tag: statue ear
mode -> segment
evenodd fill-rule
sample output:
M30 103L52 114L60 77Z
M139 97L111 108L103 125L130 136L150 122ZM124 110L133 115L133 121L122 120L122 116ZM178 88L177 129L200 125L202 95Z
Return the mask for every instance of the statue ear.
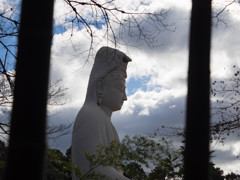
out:
M98 79L96 83L96 89L97 99L97 103L99 106L103 103L102 102L104 91L104 79L100 78L102 79Z

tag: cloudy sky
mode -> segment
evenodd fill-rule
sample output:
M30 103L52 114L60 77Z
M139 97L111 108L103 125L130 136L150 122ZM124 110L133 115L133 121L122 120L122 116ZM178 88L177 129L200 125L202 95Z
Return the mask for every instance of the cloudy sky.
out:
M113 113L112 120L121 138L128 134L129 135L150 133L159 128L162 135L168 135L172 132L166 128L162 129L161 126L181 128L184 127L186 90L187 90L186 83L188 63L188 44L189 28L191 4L191 0L183 0L179 1L175 0L117 0L116 6L124 10L138 12L143 11L159 12L164 9L167 15L163 21L165 24L170 25L167 29L161 28L161 33L155 37L156 29L145 21L141 23L143 29L154 34L154 47L149 47L135 35L130 36L128 30L124 29L119 29L117 25L113 23L113 27L118 34L120 34L118 41L117 48L126 53L133 61L129 63L127 71L128 75L126 87L128 101L124 103L121 111ZM81 107L85 99L87 84L95 53L102 46L109 46L114 47L111 36L104 36L107 26L103 23L97 27L91 26L94 33L94 40L93 51L91 51L91 56L87 59L90 42L90 37L85 28L72 27L66 23L66 19L72 18L71 9L61 0L56 0L54 16L56 29L53 39L51 63L51 81L55 81L61 79L64 86L68 89L66 93L67 105L50 108L50 112L56 114L50 118L53 124L61 122L72 123ZM211 59L211 75L212 79L222 79L230 77L233 65L240 65L240 53L238 46L240 43L240 18L239 13L240 9L240 5L236 2L230 6L217 18L213 19ZM235 157L240 155L240 141L235 136L227 140L224 145L218 144L214 147L216 157L212 160L226 172L231 170L239 174L240 160ZM71 134L55 140L51 140L48 144L52 147L61 149L63 152L71 146ZM227 4L233 0L215 0L213 4L215 16ZM79 7L83 16L88 17L91 10L86 7ZM6 1L1 0L2 7ZM132 32L138 32L133 27Z
M169 129L160 127L184 127L186 90L186 82L188 63L188 46L189 24L191 5L190 0L175 1L163 0L159 1L155 0L151 1L135 1L121 0L116 4L123 9L140 11L144 8L153 12L158 12L163 9L168 10L167 15L164 22L170 25L167 30L163 30L158 36L154 37L155 43L155 48L149 47L137 38L133 36L129 37L127 33L123 29L122 35L119 39L120 42L125 42L134 46L118 45L117 47L131 57L132 61L128 66L127 91L128 100L123 106L121 111L113 113L112 121L122 139L126 134L131 135L140 133L144 134L153 132L159 127L161 135L168 135L172 133ZM87 54L81 53L89 48L90 40L88 35L85 29L75 29L67 28L63 31L61 30L53 37L51 80L62 79L65 85L68 89L67 96L71 101L64 106L56 109L57 113L53 118L52 122L73 122L77 113L81 107L85 98L87 83L93 60L92 56L86 61ZM236 2L230 6L217 18L213 18L213 27L211 57L211 75L212 79L223 79L231 76L232 66L235 65L239 66L240 51L237 48L240 42L240 38L238 34L240 31L240 18L239 14L240 8L239 4ZM224 145L219 144L212 146L216 151L214 155L213 161L227 173L229 170L239 173L240 161L236 158L240 153L240 141L235 137L228 138ZM114 46L106 37L102 38L106 28L103 23L101 28L94 28L94 32L97 38L94 47L93 55L102 46L108 45ZM60 24L65 20L63 15L70 11L63 3L57 1L55 8L55 16L56 24ZM69 147L71 143L71 135L49 142L52 146L62 149L63 151ZM220 1L215 0L213 4L215 16L227 4L231 2L230 0ZM150 31L152 27L143 23L144 28ZM116 31L121 31L119 30L116 25Z

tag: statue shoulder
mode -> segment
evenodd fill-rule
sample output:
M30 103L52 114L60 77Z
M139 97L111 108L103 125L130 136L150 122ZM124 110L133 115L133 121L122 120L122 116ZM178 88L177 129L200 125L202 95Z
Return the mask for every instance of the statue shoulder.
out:
M106 118L102 110L96 105L84 105L80 110L75 120L74 127L75 128L73 129L82 127L82 128L86 127L90 127L92 128L97 127L95 128L99 127L104 124L104 121L106 121Z
M85 120L89 121L94 120L100 119L104 118L104 114L102 110L100 110L100 108L96 105L86 104L88 105L83 105L83 106L78 113L77 118L76 116L76 120L84 121Z

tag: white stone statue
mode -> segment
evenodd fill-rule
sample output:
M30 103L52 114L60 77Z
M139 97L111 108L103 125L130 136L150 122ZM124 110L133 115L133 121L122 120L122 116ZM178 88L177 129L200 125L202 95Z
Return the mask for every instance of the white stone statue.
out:
M107 47L103 47L97 52L93 67L91 72L85 101L76 118L74 125L72 137L72 159L73 163L82 169L85 174L89 169L89 164L82 152L87 151L94 154L98 145L107 146L113 141L119 142L119 138L115 128L111 121L112 112L120 110L123 104L127 99L125 91L125 80L127 76L126 73L127 63L132 60L121 51ZM127 180L129 179L123 176L122 172L113 167L106 167L100 166L94 170L96 173L100 173L106 175L106 179L115 180L115 179L122 180ZM77 179L73 172L73 180L77 180Z

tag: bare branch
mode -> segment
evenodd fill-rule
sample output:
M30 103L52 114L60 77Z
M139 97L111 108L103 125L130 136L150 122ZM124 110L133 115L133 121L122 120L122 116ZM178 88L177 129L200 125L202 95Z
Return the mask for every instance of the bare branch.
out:
M142 12L134 11L135 10L129 11L118 7L114 4L117 0L113 0L101 2L94 0L87 1L69 0L65 0L66 4L72 9L71 16L68 21L72 23L72 29L75 27L79 27L80 30L84 27L90 38L89 52L87 56L86 62L87 62L95 43L99 43L106 41L112 43L116 47L123 44L129 46L135 46L139 47L145 44L152 48L161 45L156 39L156 38L162 31L166 30L170 30L169 26L170 27L174 25L173 23L168 24L164 22L168 12L169 11L164 10L157 12L147 12L145 8ZM102 29L102 25L106 27L103 36L100 37L95 35L95 30L92 28ZM130 42L128 37L125 37L125 35L132 38L136 38L138 44L134 44ZM154 30L149 30L151 26ZM82 52L86 52L84 49ZM146 27L147 24L148 30ZM95 41L99 40L98 42Z
M240 69L235 66L233 66L233 70L234 72L232 77L228 79L217 81L218 80L213 81L211 91L212 95L216 100L216 101L213 105L214 116L218 117L219 121L211 125L212 132L215 136L215 138L219 138L222 136L226 135L228 136L235 133L239 136L240 122L240 89L239 91L240 83Z
M71 133L71 131L72 123L66 123L68 124L64 124L52 125L47 128L47 134L49 139L55 139L60 137Z
M218 13L214 13L216 14L212 17L214 18L218 18L220 14L221 14L231 5L237 1L234 0L232 1L223 7L223 9L221 9Z

